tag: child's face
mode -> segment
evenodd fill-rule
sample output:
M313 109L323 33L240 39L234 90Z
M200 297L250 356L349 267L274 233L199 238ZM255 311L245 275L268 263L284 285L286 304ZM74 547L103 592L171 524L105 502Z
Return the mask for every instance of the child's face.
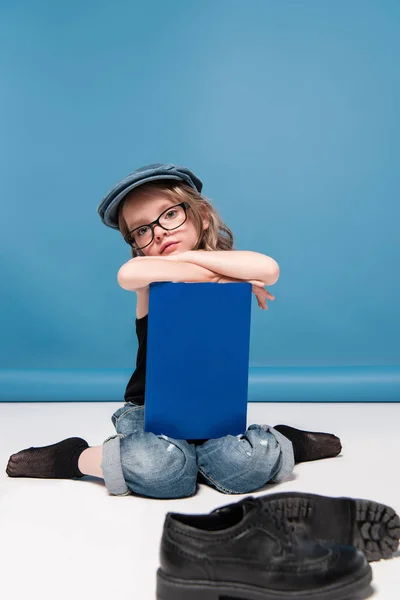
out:
M187 218L185 222L177 228L172 230L166 230L157 225L154 226L154 240L140 251L147 256L165 256L190 250L195 246L197 239L197 230L191 218L191 208L187 209ZM168 208L177 204L179 202L169 200L164 197L155 195L152 199L135 198L129 199L123 205L123 215L128 226L129 232L133 229L147 225L155 220ZM177 242L176 244L164 249L166 243ZM207 223L203 221L203 227L207 228Z

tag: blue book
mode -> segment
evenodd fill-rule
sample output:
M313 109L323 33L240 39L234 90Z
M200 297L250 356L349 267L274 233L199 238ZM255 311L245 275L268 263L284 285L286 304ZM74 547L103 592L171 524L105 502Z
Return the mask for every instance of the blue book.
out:
M247 282L219 284L215 283L156 282L150 284L145 392L145 407L144 430L178 439L208 439L244 433L246 429L251 311L251 284Z

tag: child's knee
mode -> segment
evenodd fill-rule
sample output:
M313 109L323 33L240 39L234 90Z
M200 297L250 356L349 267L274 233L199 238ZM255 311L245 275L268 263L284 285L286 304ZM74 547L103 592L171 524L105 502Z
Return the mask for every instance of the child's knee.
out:
M233 494L249 493L261 488L275 476L281 466L281 449L279 444L273 436L260 429L247 430L245 435L236 437L221 438L219 448L215 446L212 452L207 452L207 446L198 449L198 468L211 485L224 493Z
M191 496L195 491L196 487L197 469L195 453L188 447L188 451L170 441L165 445L157 444L146 447L131 447L129 452L121 452L122 468L127 485L133 492L153 498L177 498Z

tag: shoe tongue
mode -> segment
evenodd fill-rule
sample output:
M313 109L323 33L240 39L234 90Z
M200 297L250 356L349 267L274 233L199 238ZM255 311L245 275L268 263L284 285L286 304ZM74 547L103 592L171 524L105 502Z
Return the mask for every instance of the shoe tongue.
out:
M243 512L243 517L247 516L250 512L254 510L255 507L259 507L260 505L259 501L255 497L249 496L240 501L235 504L241 507ZM212 511L211 514L216 513L224 514L225 513L231 513L233 505L232 503L227 505L220 507Z

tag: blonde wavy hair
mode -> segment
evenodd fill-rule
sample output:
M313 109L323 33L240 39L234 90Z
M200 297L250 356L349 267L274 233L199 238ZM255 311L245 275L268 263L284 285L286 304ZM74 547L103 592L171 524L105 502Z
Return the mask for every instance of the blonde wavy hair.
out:
M145 198L150 200L156 192L158 197L163 197L171 201L175 204L185 201L190 205L188 218L191 218L197 230L198 237L193 250L232 250L234 243L234 237L232 232L229 228L222 220L208 198L198 192L186 183L166 180L161 180L144 184L132 190L125 198L119 207L118 222L119 230L124 238L128 234L129 230L123 215L122 207L127 200L136 197ZM144 256L144 253L131 247L132 257ZM203 231L202 216L207 216L209 223L209 227Z

